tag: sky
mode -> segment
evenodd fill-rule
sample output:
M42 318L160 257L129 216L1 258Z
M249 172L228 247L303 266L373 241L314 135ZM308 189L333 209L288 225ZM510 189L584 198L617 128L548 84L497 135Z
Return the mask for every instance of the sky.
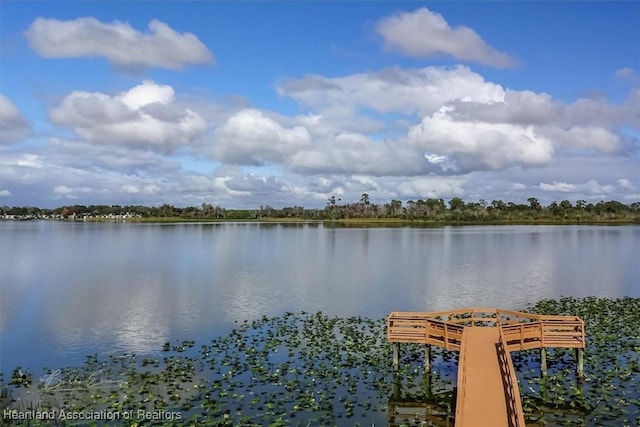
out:
M640 202L640 1L456 1L452 2L318 1L255 2L209 1L91 1L20 2L8 0L0 4L0 205L49 208L77 204L199 206L204 203L230 208L302 206L321 209L331 196L354 203L366 192L374 204L432 198L520 202L534 196L543 204L564 200L616 200L626 203Z

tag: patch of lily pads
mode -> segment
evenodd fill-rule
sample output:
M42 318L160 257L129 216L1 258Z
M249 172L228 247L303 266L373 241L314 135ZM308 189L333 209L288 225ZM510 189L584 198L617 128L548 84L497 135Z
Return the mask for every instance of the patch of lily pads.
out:
M391 346L386 342L386 320L360 317L345 318L302 312L262 318L237 324L229 334L206 343L182 341L164 343L156 354L143 356L130 355L88 356L84 365L62 369L45 369L37 375L16 367L10 378L2 379L2 407L17 413L63 411L74 413L96 414L96 419L79 423L83 425L139 425L280 426L284 425L317 426L444 425L454 417L457 353L433 348L431 372L424 372L424 348L419 345L402 345L399 373L392 370ZM518 375L526 418L542 425L637 425L640 417L640 299L562 298L541 301L527 309L535 313L580 315L585 321L588 343L585 354L585 380L576 378L573 350L550 350L548 357L549 376L540 378L538 351L511 353ZM52 420L15 420L8 420L14 425L52 425ZM58 419L55 425L77 425L78 421ZM104 420L105 414L119 414L118 419Z

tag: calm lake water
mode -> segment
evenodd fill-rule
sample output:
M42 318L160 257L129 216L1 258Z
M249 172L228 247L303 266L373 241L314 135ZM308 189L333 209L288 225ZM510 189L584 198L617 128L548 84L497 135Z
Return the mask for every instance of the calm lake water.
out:
M234 328L234 322L298 311L322 311L329 315L383 317L395 309L428 311L469 306L483 306L519 309L544 298L570 296L640 297L640 226L487 226L431 228L336 228L315 224L271 224L259 223L183 224L70 223L52 222L1 222L0 227L0 366L5 375L18 365L38 371L43 367L56 368L83 363L87 354L159 353L165 341L189 339L204 343Z

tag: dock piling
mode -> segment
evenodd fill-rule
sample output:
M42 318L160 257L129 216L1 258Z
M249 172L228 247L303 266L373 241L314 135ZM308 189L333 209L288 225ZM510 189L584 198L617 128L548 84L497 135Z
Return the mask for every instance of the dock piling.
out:
M425 346L425 358L424 363L425 373L430 373L431 369L431 345L427 344Z
M393 357L393 367L394 371L398 371L399 367L399 343L395 342L396 343L392 343Z
M576 348L575 351L576 352L577 374L578 379L584 379L584 349L580 348Z
M547 351L545 347L541 347L540 350L540 363L541 377L546 377L547 375Z

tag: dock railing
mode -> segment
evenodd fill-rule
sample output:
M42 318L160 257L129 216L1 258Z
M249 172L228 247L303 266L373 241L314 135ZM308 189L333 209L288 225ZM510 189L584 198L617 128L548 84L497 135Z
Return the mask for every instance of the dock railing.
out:
M387 319L387 339L393 344L394 356L394 370L398 368L399 343L426 344L425 367L430 367L430 346L433 345L460 352L457 385L456 425L464 425L463 403L465 399L467 379L465 361L473 356L463 344L468 328L481 327L497 327L499 331L499 338L495 345L504 390L507 413L507 425L511 427L525 427L518 383L510 352L538 348L541 354L541 373L546 376L546 349L552 347L575 348L576 353L578 377L583 377L583 354L586 343L584 323L582 319L576 316L561 316L543 315L490 308L466 308L462 309L437 312L391 312Z
M390 342L405 343L414 343L434 345L450 350L460 350L464 326L451 323L426 317L421 313L394 312L387 318L387 327L388 339Z
M520 393L514 366L508 350L507 349L502 329L500 329L499 336L499 340L496 345L497 355L504 386L505 400L507 407L508 427L526 427Z
M501 331L504 337L505 345L509 351L515 351L539 348L555 347L574 348L585 348L585 341L584 322L578 318L566 317L562 319L555 318L546 318L543 317L537 321L526 323L505 325L501 326Z
M387 319L387 333L389 342L404 343L416 343L434 345L450 350L460 350L464 327L500 327L504 335L505 347L510 351L552 347L585 348L585 333L583 320L576 316L552 316L489 308L469 308L465 309L437 312L391 312Z

